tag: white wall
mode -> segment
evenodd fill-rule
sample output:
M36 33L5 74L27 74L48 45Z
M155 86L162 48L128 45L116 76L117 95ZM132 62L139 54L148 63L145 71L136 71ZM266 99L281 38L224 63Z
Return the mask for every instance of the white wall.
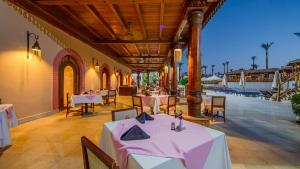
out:
M92 67L92 58L98 59L100 65L104 63L108 64L110 68L110 72L113 73L113 68L115 67L123 72L130 72L132 71L125 66L120 64L93 48L62 31L43 21L38 18L27 13L14 6L10 6L5 2L0 0L0 21L1 25L0 32L0 96L4 103L10 103L14 104L18 118L28 117L35 114L53 111L52 105L53 75L53 61L58 52L65 48L71 48L79 54L84 62L85 66L85 89L100 89L100 80L97 72ZM35 33L40 36L39 43L42 49L42 58L40 59L32 55L31 55L29 59L26 58L26 32L27 30ZM111 75L111 84L114 89L116 84L114 75Z

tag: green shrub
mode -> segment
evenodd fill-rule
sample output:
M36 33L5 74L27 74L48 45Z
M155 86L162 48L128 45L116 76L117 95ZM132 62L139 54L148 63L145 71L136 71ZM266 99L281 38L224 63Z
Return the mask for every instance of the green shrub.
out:
M188 82L188 78L184 78L180 80L180 84L182 85L186 85Z
M300 116L300 95L298 92L296 95L295 93L292 97L291 102L293 111L295 115Z

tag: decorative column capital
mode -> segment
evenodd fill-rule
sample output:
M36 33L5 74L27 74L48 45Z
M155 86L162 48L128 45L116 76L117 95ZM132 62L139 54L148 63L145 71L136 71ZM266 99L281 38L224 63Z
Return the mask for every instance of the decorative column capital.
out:
M197 24L202 24L202 23L204 16L204 12L201 10L192 10L194 11L189 11L188 16L190 22Z

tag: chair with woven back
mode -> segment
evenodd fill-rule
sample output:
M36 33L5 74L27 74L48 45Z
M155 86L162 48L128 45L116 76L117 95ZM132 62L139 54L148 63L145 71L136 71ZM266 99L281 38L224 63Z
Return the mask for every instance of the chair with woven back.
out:
M168 96L168 101L167 105L162 105L160 108L165 112L163 113L167 113L169 116L171 111L175 112L174 113L173 115L175 114L176 110L176 96L174 95L170 96Z
M225 117L226 113L226 97L224 96L212 96L212 101L210 110L210 114L212 118L217 117L217 118L222 117L224 120L225 123L226 119ZM222 112L223 114L223 116L221 116L220 117L219 112ZM216 113L218 114L214 114L214 111L218 112Z
M136 107L138 111L139 109L141 113L145 111L148 111L152 113L151 108L146 106L143 106L142 97L140 96L132 96L132 104L135 109Z
M82 138L81 136L81 141L83 156L84 165L84 169L117 169L115 160L113 159L107 154L97 146L84 136Z
M82 114L83 110L83 106L85 105L81 104L76 106L80 106L80 108L76 107L72 108L70 104L71 104L71 100L70 95L68 92L66 95L67 105L66 106L67 110L66 113L66 117L70 114L68 113L75 112L81 112Z
M126 109L113 110L112 113L112 121L117 121L125 119L133 118L137 117L138 113L138 112L137 108L128 108Z
M107 100L106 99L107 104L110 104L111 103L111 99L113 103L116 104L116 97L117 93L116 90L108 90L108 93L106 98Z

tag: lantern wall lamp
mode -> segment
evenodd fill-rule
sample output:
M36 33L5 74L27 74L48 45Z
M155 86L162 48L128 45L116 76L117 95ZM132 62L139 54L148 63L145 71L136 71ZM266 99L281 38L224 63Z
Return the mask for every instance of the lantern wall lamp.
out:
M34 33L32 33L28 31L27 32L27 60L29 57L29 49L30 51L29 47L30 43L30 38L32 37L34 38L34 42L32 47L30 48L35 52L40 52L41 50L41 49L38 42L39 36Z

